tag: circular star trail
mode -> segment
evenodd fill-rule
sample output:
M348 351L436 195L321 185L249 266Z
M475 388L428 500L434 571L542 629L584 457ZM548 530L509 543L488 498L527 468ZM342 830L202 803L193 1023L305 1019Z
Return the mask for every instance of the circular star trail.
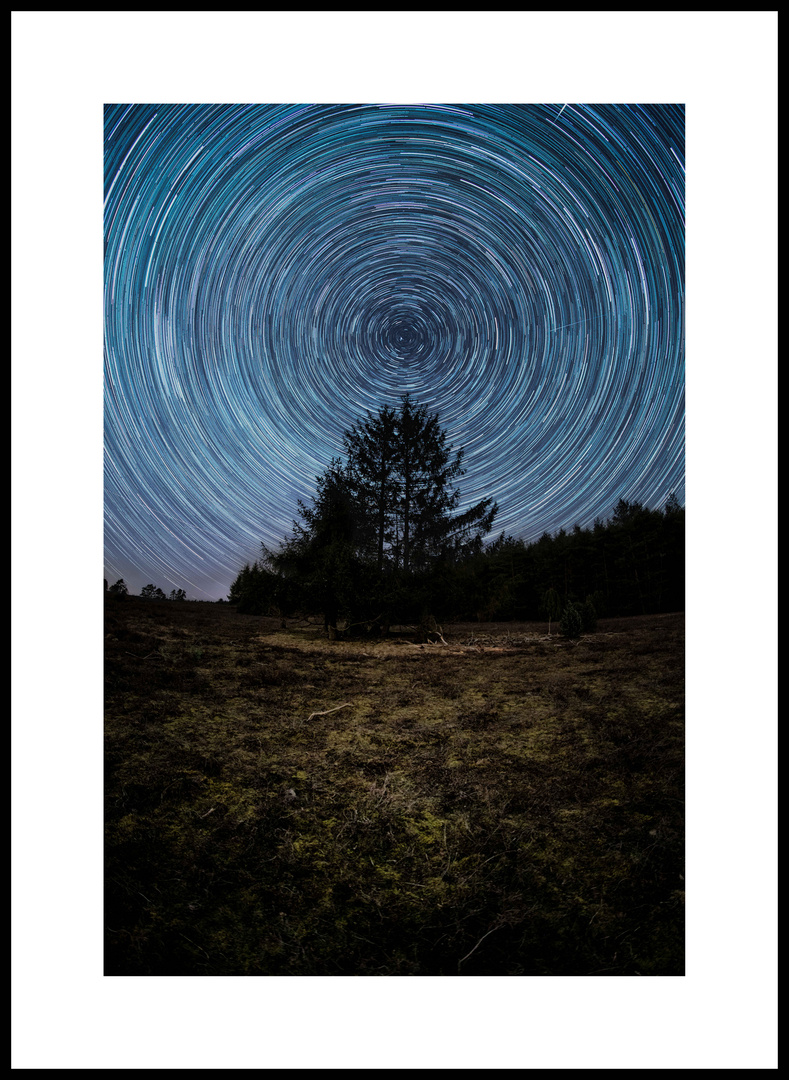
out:
M542 534L609 517L620 497L659 507L673 491L684 503L684 109L674 105L134 105L105 108L105 217L106 577L124 577L134 592L149 581L200 598L224 597L242 564L289 533L299 499L310 500L317 477L342 450L342 431L408 392L438 416L454 448L464 448L463 506L491 496L501 507L495 528L532 541Z

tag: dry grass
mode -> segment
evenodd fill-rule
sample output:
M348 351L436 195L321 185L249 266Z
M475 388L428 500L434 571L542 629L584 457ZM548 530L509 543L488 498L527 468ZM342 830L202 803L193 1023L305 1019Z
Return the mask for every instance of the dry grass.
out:
M416 646L413 638L327 642L317 627L239 615L228 605L108 600L106 611L106 972L125 975L679 975L684 971L683 766L684 616L676 615L602 621L597 633L572 643L546 633L546 624L445 626L445 644Z

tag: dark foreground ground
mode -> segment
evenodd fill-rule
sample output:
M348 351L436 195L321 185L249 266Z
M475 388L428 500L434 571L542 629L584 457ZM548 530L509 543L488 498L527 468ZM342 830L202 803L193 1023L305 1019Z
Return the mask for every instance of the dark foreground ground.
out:
M684 971L683 784L684 616L680 614L601 621L596 633L569 643L541 624L445 625L442 643L418 645L407 634L385 641L330 642L312 625L238 615L230 605L107 599L106 606L106 975L549 975L682 975Z

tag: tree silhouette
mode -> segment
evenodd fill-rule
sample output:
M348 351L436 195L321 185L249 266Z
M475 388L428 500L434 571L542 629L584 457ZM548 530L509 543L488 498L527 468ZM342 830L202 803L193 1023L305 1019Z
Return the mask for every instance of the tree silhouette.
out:
M153 585L153 584L149 584L144 586L140 594L141 598L155 600L163 600L167 599L166 595L160 588Z
M397 410L387 406L361 420L344 434L345 462L338 457L316 481L316 493L310 505L299 501L299 520L294 521L292 533L276 551L263 550L265 569L245 567L231 588L231 599L244 606L263 573L275 572L291 596L322 611L326 628L333 637L340 619L352 619L385 629L392 621L424 615L443 591L443 569L482 549L483 537L490 531L498 508L489 498L459 513L460 494L453 483L462 473L463 451L452 451L437 418L405 394Z
M490 532L499 507L488 498L461 514L455 514L461 497L453 482L463 474L463 449L454 452L448 445L446 432L440 427L438 414L429 414L425 406L417 406L406 393L397 411L386 406L346 432L344 444L347 458L346 483L354 499L359 540L367 546L367 555L373 554L379 572L388 567L406 572L427 567L433 558L467 554L480 549L483 537Z

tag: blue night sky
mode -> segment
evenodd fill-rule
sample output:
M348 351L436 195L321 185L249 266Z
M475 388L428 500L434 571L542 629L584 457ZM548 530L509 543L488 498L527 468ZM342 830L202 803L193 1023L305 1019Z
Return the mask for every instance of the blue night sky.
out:
M300 499L310 499L316 477L341 450L342 434L353 422L408 393L439 416L453 446L465 449L464 504L493 496L501 509L495 528L526 539L610 516L620 496L661 508L670 492L685 499L684 259L685 255L685 112L683 104L556 104L294 105L117 104L104 107L105 532L105 575L111 583L122 576L134 593L148 582L198 598L223 597L242 564L288 533Z

